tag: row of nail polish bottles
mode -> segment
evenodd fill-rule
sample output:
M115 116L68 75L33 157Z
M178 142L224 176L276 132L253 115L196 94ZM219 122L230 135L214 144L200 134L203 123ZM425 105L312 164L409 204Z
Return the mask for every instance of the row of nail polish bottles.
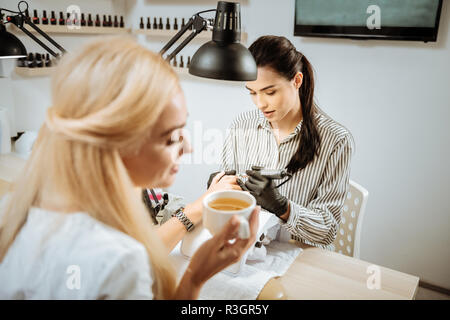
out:
M67 13L64 17L64 13L60 11L59 14L59 19L56 20L55 11L51 11L51 18L48 20L46 10L43 10L42 17L39 17L36 9L34 9L34 16L32 17L32 21L34 24L53 25L76 25L92 27L92 26L101 27L107 27L124 28L124 23L123 16L120 16L120 22L117 15L114 16L114 22L111 15L103 15L103 20L100 19L100 15L97 13L95 19L92 18L92 14L90 12L86 20L85 13L81 13L81 17L78 16L78 13L74 12L73 14Z
M191 58L192 57L188 56L186 64L185 64L183 56L180 56L180 59L178 63L177 58L177 56L175 56L172 60L172 64L174 67L183 68L189 68L191 62Z
M55 60L51 59L49 54L37 53L29 53L27 57L17 59L17 67L26 68L38 68L51 67L55 65Z
M177 30L183 28L185 25L185 18L182 18L181 26L179 27L177 18L174 18L173 23L171 26L170 19L171 18L166 18L166 22L164 26L162 17L159 17L159 24L158 22L158 18L156 17L153 18L153 25L151 22L151 18L147 16L146 23L144 23L144 17L141 17L140 20L139 28L141 29L168 30ZM191 31L192 29L192 25L190 29Z

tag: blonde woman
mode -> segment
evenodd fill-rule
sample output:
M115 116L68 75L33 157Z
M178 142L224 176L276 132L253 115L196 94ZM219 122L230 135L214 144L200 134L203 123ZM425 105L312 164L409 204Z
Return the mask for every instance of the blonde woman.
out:
M190 151L190 146L182 136L187 114L185 103L176 75L169 65L160 57L127 38L107 38L87 45L75 54L64 56L54 75L52 85L52 103L24 171L3 203L0 219L0 299L196 299L204 283L213 275L239 259L255 239L259 208L253 212L250 221L252 237L248 240L238 239L231 244L229 240L235 238L238 224L234 219L216 236L199 249L179 282L169 259L167 247L158 235L140 198L140 189L146 187L166 187L173 183L178 168L177 164L182 154Z

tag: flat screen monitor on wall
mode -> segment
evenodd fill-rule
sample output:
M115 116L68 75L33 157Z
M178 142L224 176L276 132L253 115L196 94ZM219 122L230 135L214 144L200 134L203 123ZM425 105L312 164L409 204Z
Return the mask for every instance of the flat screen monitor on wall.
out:
M442 4L442 0L296 0L295 17L295 25L294 36L331 37L361 39L405 40L418 41L436 41Z

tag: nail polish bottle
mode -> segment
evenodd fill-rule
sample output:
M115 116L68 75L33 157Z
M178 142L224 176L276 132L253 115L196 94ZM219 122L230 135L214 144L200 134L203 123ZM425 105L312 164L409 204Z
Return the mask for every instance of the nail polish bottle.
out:
M173 29L176 30L178 30L178 27L177 18L175 18L174 21Z
M90 14L88 14L88 18L87 25L90 27L94 26L93 25L92 15Z
M41 68L44 66L42 59L42 58L41 54L37 53L36 52L35 58L36 56L36 67Z
M124 28L124 24L123 17L122 15L120 18L120 28Z
M188 69L190 66L191 62L191 58L192 57L188 56L187 67Z
M112 27L113 26L112 19L111 15L108 15L108 27Z
M99 19L99 14L96 14L95 26L98 27L102 26L101 25L100 18Z
M176 54L173 59L173 66L176 67L177 67L177 59Z
M51 62L49 54L47 52L45 59L45 67L50 67L52 66L52 62Z
M33 53L29 53L28 56L27 64L26 62L28 68L35 68L36 66L36 60L35 62Z
M67 26L71 26L72 24L71 16L69 12L68 14L67 12L66 17L67 15L66 20L66 24Z
M73 25L79 25L79 20L78 13L74 13L74 17L73 22L72 20Z
M155 29L158 29L157 18L155 17L154 16L153 29L157 30Z
M59 25L65 25L65 20L63 14L63 12L60 12L59 14L59 18L58 22L59 20Z
M185 18L182 18L182 23L181 27L182 29L185 25Z
M86 22L84 13L81 13L81 23L80 21L81 25L82 26L86 26Z
M114 17L114 27L117 28L119 27L119 24L118 19L116 14Z
M33 23L35 24L39 24L39 19L36 8L34 11L34 16L32 20Z
M140 29L144 29L143 17L140 18L140 23L139 27Z
M103 27L107 27L108 25L107 19L106 15L103 15L103 21L102 25Z
M160 16L159 21L159 26L158 26L160 30L163 30L163 26L162 19Z
M48 25L48 19L46 13L46 12L44 9L43 11L42 24L47 25Z
M183 57L182 55L180 58L180 63L179 67L182 68L184 68L184 64Z
M166 30L170 30L170 22L168 17L166 20Z
M151 29L151 26L150 17L147 17L147 26L146 24L147 29Z
M51 17L50 21L51 25L57 25L57 20L55 16L55 12L53 11L51 11Z
M25 57L17 59L16 66L19 67L26 67L26 58Z

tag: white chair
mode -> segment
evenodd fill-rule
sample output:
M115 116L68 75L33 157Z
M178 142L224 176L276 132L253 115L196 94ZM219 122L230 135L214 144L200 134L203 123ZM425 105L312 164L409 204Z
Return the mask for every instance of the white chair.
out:
M344 204L342 216L337 236L334 242L335 251L339 253L357 258L360 258L360 247L361 233L363 218L369 193L364 187L350 180L349 185L350 185L348 194Z

